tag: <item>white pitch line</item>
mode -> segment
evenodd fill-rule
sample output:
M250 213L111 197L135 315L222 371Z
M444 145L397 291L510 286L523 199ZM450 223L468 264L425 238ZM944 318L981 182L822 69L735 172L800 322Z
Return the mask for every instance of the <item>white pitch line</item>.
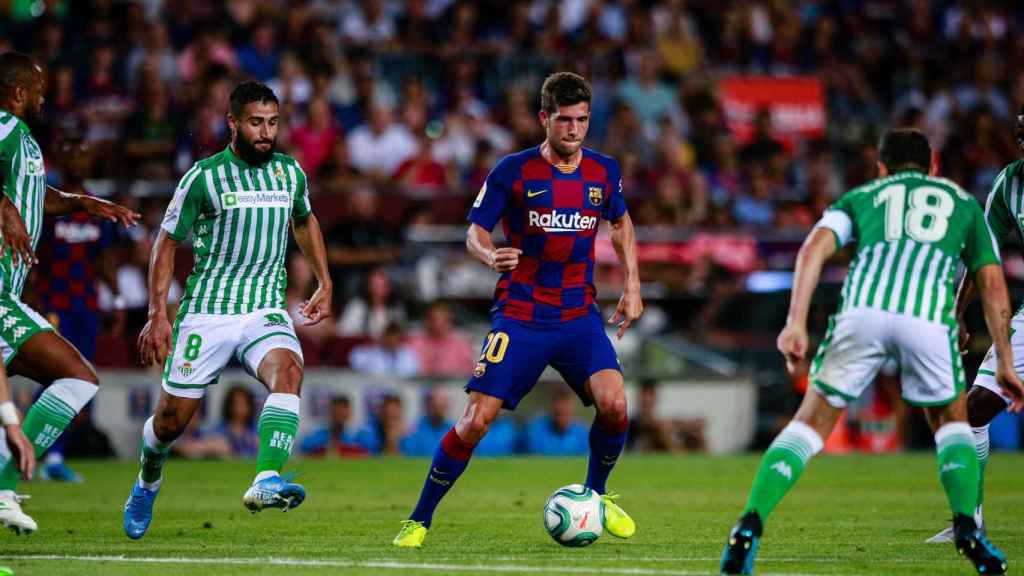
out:
M11 561L61 561L133 563L146 564L240 565L264 565L343 568L373 568L387 570L465 571L474 572L523 573L603 574L631 576L701 576L710 573L706 571L701 572L634 568L568 567L525 566L507 565L406 563L391 561L359 561L270 558L199 558L102 556L48 555L1 555L0 559ZM785 576L813 576L807 574L785 573ZM784 576L780 574L762 573L762 576Z

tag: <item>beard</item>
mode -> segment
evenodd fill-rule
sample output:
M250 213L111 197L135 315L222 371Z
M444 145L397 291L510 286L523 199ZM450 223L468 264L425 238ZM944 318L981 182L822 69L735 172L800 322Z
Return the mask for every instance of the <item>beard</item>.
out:
M276 140L252 142L248 140L239 132L236 136L234 144L238 156L247 163L251 165L260 165L265 163L271 159L276 149ZM270 143L269 147L265 152L255 148L258 143Z

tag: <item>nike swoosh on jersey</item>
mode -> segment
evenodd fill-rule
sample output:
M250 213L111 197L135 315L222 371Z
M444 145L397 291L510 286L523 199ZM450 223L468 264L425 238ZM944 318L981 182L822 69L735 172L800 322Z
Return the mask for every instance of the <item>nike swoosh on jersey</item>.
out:
M537 192L528 190L527 192L527 196L528 198L532 198L538 196L547 192L549 190L545 189L538 191Z

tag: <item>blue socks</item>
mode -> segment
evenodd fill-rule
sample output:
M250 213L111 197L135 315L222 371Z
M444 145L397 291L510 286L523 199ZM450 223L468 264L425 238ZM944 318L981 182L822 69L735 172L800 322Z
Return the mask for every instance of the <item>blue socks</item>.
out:
M442 499L466 468L473 451L476 445L467 443L461 439L453 428L445 435L436 451L416 507L409 519L421 522L429 529L434 511Z
M628 418L624 418L619 421L609 421L597 415L590 430L589 438L590 452L586 486L602 495L607 493L606 484L608 477L624 447L627 435L628 425Z

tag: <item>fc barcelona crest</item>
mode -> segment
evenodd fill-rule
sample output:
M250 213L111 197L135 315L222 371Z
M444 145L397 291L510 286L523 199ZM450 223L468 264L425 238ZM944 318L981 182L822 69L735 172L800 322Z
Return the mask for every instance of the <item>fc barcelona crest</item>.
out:
M590 203L595 206L601 205L603 198L603 192L601 187L593 186L588 188L589 198Z
M475 368L474 373L474 378L478 378L482 377L485 373L486 369L486 364L483 362L478 362Z

